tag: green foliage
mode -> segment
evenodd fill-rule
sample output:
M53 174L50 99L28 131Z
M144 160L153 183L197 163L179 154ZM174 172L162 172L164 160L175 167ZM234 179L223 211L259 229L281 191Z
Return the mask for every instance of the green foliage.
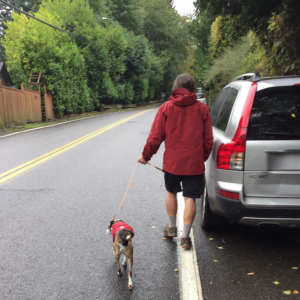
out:
M141 34L143 26L143 13L141 9L140 0L107 0L107 4L109 15L118 22L125 28L137 34Z
M47 83L47 88L53 95L55 110L57 115L82 112L98 108L101 103L113 104L122 103L131 103L142 104L160 96L161 91L169 92L176 76L191 65L193 52L189 38L189 24L186 18L179 16L173 7L173 1L159 0L89 0L89 6L83 0L31 0L26 3L38 11L35 16L49 23L69 31L68 35L21 14L14 13L12 19L5 23L5 37L1 41L5 51L0 50L0 58L6 51L9 70L14 82L27 82L31 71L43 71L44 77ZM10 18L10 9L6 15Z
M54 107L58 116L67 113L76 113L86 111L92 109L92 105L87 86L87 79L85 71L84 59L78 48L68 35L53 29L33 19L28 18L24 15L20 15L13 13L13 20L6 23L7 28L5 37L2 43L5 48L8 59L7 64L14 81L27 83L31 71L37 72L42 70L48 86L48 90L52 92L54 96ZM35 17L41 18L56 26L63 27L57 16L51 14L42 7Z
M213 64L210 69L205 72L205 76L204 85L208 86L212 85L215 90L219 91L227 84L236 76L240 74L241 70L241 66L244 59L248 54L250 50L250 44L248 39L245 39L244 41L236 45L235 47L231 48L230 47L226 49L221 57L215 60Z

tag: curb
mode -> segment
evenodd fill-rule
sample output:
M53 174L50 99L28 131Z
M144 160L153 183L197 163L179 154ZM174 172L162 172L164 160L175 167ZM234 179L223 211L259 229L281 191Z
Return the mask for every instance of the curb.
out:
M191 229L190 235L192 242L192 246L190 250L182 249L179 244L180 242L180 236L177 242L178 246L178 259L180 284L181 296L181 300L203 300L201 283L198 264L194 238L193 229ZM183 223L184 203L184 199L181 192L177 194L178 208L177 226L178 230L178 235L179 237L183 230Z

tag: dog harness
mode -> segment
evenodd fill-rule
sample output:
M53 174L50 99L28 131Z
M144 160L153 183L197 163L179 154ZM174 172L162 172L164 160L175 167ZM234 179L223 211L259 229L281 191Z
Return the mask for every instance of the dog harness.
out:
M121 222L118 222L112 225L112 238L114 242L114 240L115 234L119 231L125 229L125 230L129 230L132 234L132 238L134 236L134 232L132 228L133 227L131 227L127 224L125 222L119 221Z

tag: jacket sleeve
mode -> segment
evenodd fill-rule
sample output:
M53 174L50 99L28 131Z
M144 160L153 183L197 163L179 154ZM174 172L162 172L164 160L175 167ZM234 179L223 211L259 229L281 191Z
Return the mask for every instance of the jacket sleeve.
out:
M161 143L165 140L165 129L166 117L163 112L164 111L163 106L161 106L155 117L154 121L152 125L150 133L147 140L146 144L142 153L143 158L147 161L149 161L154 154L156 154L159 148Z
M204 160L205 162L208 158L212 150L213 146L213 138L212 123L208 107L207 106L203 120L203 144L204 156Z

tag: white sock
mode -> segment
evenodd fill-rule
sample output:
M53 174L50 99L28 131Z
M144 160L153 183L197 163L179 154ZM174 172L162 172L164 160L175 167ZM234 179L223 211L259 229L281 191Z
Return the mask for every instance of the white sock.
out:
M176 216L169 216L169 228L177 227L176 226Z
M192 225L188 225L184 224L182 236L184 238L190 237L189 236Z

